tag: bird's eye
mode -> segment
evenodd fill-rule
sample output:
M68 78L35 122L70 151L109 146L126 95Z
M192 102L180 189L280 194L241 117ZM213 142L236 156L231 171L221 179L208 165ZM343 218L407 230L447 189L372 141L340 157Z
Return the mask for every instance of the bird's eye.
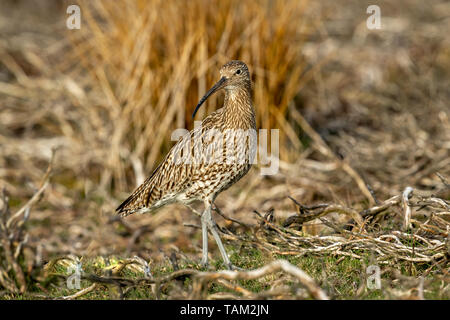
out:
M239 68L236 72L236 74L240 74L241 72L241 70Z

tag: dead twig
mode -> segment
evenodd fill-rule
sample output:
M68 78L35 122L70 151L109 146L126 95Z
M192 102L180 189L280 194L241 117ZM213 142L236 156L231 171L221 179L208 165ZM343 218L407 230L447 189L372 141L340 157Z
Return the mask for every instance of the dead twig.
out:
M204 288L208 282L221 279L230 280L251 280L263 277L274 272L283 271L289 274L298 280L303 285L304 285L313 298L321 300L327 300L328 298L327 294L319 287L311 277L302 270L285 260L276 260L260 268L247 271L229 271L207 272L202 272L197 274L194 279L193 291L191 297L196 299L201 298L204 291Z

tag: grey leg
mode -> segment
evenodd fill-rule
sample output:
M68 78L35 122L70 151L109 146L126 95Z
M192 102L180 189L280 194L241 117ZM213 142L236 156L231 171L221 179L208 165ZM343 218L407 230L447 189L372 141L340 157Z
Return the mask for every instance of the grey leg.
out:
M202 256L201 265L205 267L209 266L208 265L208 222L207 218L206 209L201 216L202 232Z
M197 215L201 218L202 230L202 257L201 264L204 268L208 266L208 220L206 214L205 215L206 209L206 203L205 205L205 209L203 213L201 214L188 204L184 205L189 208L193 213Z
M213 235L214 238L217 244L225 264L229 269L232 269L232 265L226 252L222 242L219 235L217 231L217 227L212 219L211 212L211 204L208 204L206 208L205 209L204 215L207 220L208 227ZM203 215L202 217L202 224L203 222Z

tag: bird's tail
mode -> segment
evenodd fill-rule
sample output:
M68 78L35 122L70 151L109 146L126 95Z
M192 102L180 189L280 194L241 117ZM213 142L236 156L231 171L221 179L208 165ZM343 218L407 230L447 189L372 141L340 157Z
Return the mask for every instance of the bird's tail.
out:
M132 194L116 208L116 213L120 215L121 217L125 217L135 212L136 211L134 203L136 203L137 197L138 199L136 192Z
M143 183L124 201L117 207L116 212L118 214L122 217L125 217L131 214L142 210L146 208L151 204L148 203L151 196L153 190L152 185L151 176Z

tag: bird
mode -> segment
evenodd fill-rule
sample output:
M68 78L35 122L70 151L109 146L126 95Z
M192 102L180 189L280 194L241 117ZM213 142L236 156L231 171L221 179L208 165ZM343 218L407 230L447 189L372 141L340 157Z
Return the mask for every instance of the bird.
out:
M192 115L193 120L199 109L210 96L217 92L224 90L225 94L222 108L216 110L202 120L201 125L196 127L184 135L170 150L162 161L151 174L115 211L123 218L133 213L150 213L165 205L173 203L180 203L185 205L200 216L202 231L202 253L201 266L208 267L208 229L214 237L225 265L231 270L237 268L232 265L218 233L218 228L212 217L212 207L217 196L222 192L230 187L247 174L254 162L256 150L256 128L255 111L252 103L251 90L251 75L247 66L244 62L237 60L232 60L220 67L220 78L206 93L199 101ZM204 205L204 210L201 214L195 211L190 205L193 201L202 201Z

